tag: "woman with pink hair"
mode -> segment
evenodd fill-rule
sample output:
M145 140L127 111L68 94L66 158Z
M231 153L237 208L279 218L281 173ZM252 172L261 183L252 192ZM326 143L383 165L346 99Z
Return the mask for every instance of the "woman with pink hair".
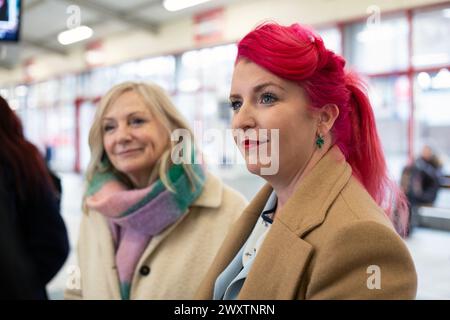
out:
M301 25L281 26L275 23L266 23L247 34L238 44L238 51L231 85L230 104L233 111L232 127L235 131L235 141L242 153L249 171L264 178L268 182L247 207L226 238L197 293L198 299L414 299L416 294L417 278L413 261L407 248L398 233L403 234L407 212L405 197L389 178L371 106L361 81L356 74L344 70L345 59L325 48L323 41L316 33ZM266 153L270 154L269 162L260 156Z

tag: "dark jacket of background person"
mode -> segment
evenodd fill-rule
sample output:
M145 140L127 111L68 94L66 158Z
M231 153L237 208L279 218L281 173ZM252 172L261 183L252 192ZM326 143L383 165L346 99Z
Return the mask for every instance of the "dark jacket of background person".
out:
M15 210L11 207L12 203L9 198L9 194L5 189L3 181L0 179L0 281L1 285L0 296L0 300L23 299L33 299L32 286L32 272L13 226L12 222L9 218L9 213Z
M9 202L7 212L2 212L3 215L7 215L17 233L30 267L34 279L33 290L33 299L47 299L45 287L50 280L55 276L66 260L69 250L69 246L66 228L60 214L59 201L58 196L42 157L36 147L24 138L21 122L10 108L5 100L0 97L0 177L8 194L6 198Z
M405 194L406 194L411 205L432 205L436 199L440 187L441 171L440 172L441 167L439 162L435 156L428 158L420 157L413 163L413 165L406 168L403 173L403 177L406 181L404 183Z
M441 163L430 147L426 146L422 149L422 154L411 164L405 167L402 173L401 182L402 189L407 197L410 207L408 226L407 235L410 235L414 228L420 225L419 206L432 206L436 199L442 182Z

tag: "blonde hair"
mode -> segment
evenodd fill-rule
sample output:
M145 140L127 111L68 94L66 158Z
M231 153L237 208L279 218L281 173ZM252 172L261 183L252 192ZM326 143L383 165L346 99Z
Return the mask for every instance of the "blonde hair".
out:
M191 139L194 139L192 131L184 118L178 111L165 91L156 84L135 82L124 82L113 87L103 96L97 108L93 123L89 135L89 145L91 153L91 157L86 174L86 181L88 187L97 172L112 172L125 184L129 187L133 187L130 179L124 174L115 169L109 161L103 161L106 156L103 144L103 137L102 120L105 113L111 104L112 104L123 94L130 91L137 93L153 116L160 122L167 132L168 138L175 129L183 129L189 132ZM149 179L149 184L157 178L159 178L167 189L173 192L167 173L172 164L171 154L174 147L177 142L170 139L170 147L164 151L160 158L154 166ZM191 164L182 163L183 167L192 186L194 188L195 182L198 178L193 169ZM83 211L87 212L85 201L87 195L85 191L83 199Z

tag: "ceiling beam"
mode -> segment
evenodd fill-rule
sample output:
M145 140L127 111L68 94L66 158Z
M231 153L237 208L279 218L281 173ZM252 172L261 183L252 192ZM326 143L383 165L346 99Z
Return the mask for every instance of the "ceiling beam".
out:
M28 1L24 1L23 8L24 11L29 11L33 9L34 8L39 6L45 2L47 1L45 0L39 0L32 2Z
M122 11L115 10L92 1L80 0L70 0L70 3L78 5L92 10L96 12L101 15L126 22L127 23L134 26L148 31L154 34L158 33L159 29L157 25L146 21L140 18L132 17L128 14L126 12Z
M51 53L62 55L67 55L66 51L60 48L58 48L45 44L45 42L47 41L38 39L38 40L34 39L30 39L23 36L23 31L20 40L20 42L26 45L34 47L48 52ZM38 0L33 2L29 1L24 1L23 7L24 11L25 12L26 12L30 11L46 2L46 0Z
M47 45L49 39L56 38L60 32L65 30L62 30L55 33L48 35L44 38L40 39L33 39L35 40L24 38L22 36L21 40L25 45L29 45L48 52L62 55L66 56L70 53L67 50L63 49L64 47L59 48L52 45ZM90 21L86 24L89 26L94 27L97 25L102 23L102 21L95 20L97 21Z
M0 61L0 68L6 70L10 71L14 69L17 64L14 64L3 61Z
M21 41L24 45L29 45L34 47L48 52L65 56L68 55L67 51L63 49L52 46L45 44L45 41L40 40L36 40L28 39L23 37L22 36Z
M162 0L149 0L151 1L147 1L141 4L139 4L133 7L132 7L131 11L133 11L127 15L131 15L130 16L149 8L159 5L160 7L162 4Z

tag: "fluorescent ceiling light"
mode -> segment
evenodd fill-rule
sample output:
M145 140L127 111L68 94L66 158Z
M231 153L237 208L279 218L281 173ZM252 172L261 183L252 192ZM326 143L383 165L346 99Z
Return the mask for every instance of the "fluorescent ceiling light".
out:
M440 70L433 79L432 81L432 85L433 89L445 89L450 88L450 71L445 68L444 68Z
M176 11L184 9L190 7L195 6L209 1L211 0L164 0L163 5L166 10L171 11Z
M432 80L430 76L427 72L420 72L417 77L417 80L420 87L424 89L428 89L431 85Z
M86 26L80 26L75 28L61 32L58 36L58 41L63 45L67 45L81 41L90 38L93 34L93 30L90 28Z

